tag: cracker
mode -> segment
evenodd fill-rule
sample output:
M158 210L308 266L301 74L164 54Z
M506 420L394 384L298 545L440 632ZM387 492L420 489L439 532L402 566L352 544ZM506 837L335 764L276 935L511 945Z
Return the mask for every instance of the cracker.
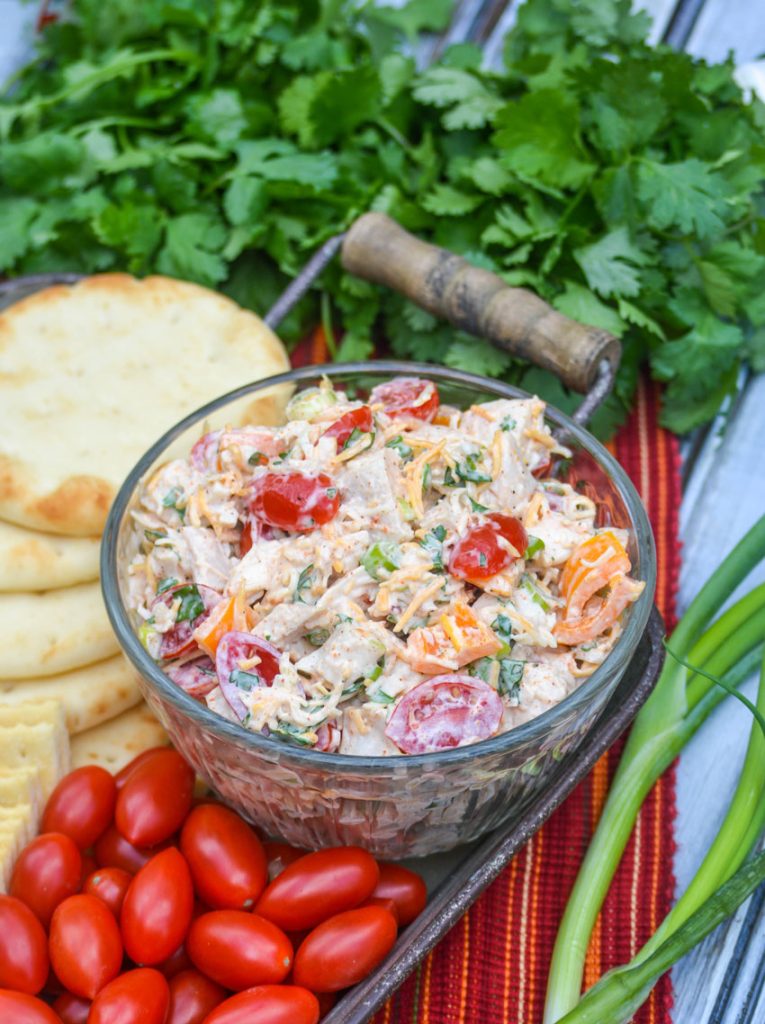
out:
M99 535L115 492L140 455L167 429L204 403L245 383L289 369L285 348L264 322L227 298L193 284L156 276L138 280L124 274L95 275L72 286L53 286L16 303L0 313L0 517L24 526L66 535Z
M0 769L13 769L35 767L39 769L43 795L46 800L57 783L69 769L69 747L65 727L44 721L40 721L36 724L20 724L0 726Z
M167 735L146 704L142 704L99 726L79 734L71 739L72 768L95 763L115 773L144 750L170 742Z
M95 580L99 577L100 538L71 538L38 532L0 520L0 591L43 591Z
M121 654L89 666L53 676L18 680L0 680L0 707L52 699L58 702L63 709L69 734L83 732L119 715L139 703L141 698L136 675Z
M17 857L27 842L26 838L27 832L25 823L19 823L13 826L9 825L0 826L0 893L7 893L8 886Z
M39 820L43 802L39 773L37 769L32 767L17 769L0 769L0 807L10 808L25 804L32 806L35 822Z
M116 653L118 646L105 611L99 583L93 582L38 594L0 593L0 679L32 678L58 674L102 660Z

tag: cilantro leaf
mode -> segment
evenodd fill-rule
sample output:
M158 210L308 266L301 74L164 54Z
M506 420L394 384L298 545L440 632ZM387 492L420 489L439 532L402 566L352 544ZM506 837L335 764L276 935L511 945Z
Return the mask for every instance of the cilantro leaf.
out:
M188 213L173 219L167 225L164 245L158 255L157 266L162 273L195 281L201 284L211 285L222 281L226 275L226 264L219 254L226 236L225 228L218 218L206 213Z
M542 89L510 102L497 113L494 122L498 129L492 138L502 154L501 158L506 167L529 180L538 180L544 184L564 188L577 188L585 182L595 170L594 165L588 162L572 126L579 122L579 109L575 100L565 93L549 89Z
M637 173L637 189L639 198L643 202L648 222L661 230L675 228L686 234L697 233L701 239L719 233L724 227L725 204L724 200L726 189L722 177L695 158L691 158L682 162L661 164L653 160L646 159L639 165Z
M646 266L651 259L631 241L627 228L622 226L613 230L593 244L574 250L573 255L581 267L591 288L605 297L614 295L633 296L638 294L641 289L640 268Z

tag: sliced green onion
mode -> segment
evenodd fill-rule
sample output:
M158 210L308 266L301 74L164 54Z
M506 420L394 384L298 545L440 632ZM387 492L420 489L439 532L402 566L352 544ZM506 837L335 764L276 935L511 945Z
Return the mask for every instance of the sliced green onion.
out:
M156 590L157 596L170 588L178 584L177 578L167 577L162 580L158 583Z
M401 554L399 547L391 542L377 542L370 547L360 560L361 564L372 579L379 581L382 568L391 573L399 567Z
M385 447L396 450L404 462L410 461L413 455L413 450L403 439L402 435L397 435L386 442Z
M529 535L528 538L529 543L523 555L524 559L528 560L534 557L539 552L545 550L545 544L542 539Z
M176 622L193 621L203 614L205 610L205 606L198 589L195 584L189 584L180 588L172 595L174 600L180 597L180 604L176 618Z

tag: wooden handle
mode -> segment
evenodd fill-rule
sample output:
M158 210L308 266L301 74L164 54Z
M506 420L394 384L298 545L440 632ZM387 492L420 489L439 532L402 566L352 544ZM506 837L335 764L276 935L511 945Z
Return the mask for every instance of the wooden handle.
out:
M619 341L606 331L579 323L559 313L529 290L509 286L496 274L473 266L460 257L411 235L393 220L382 213L371 212L361 216L350 228L343 243L341 257L344 268L359 277L394 289L434 315L470 333L488 340L511 353L552 371L571 389L584 393L594 384L600 362L606 358L616 368L621 352Z

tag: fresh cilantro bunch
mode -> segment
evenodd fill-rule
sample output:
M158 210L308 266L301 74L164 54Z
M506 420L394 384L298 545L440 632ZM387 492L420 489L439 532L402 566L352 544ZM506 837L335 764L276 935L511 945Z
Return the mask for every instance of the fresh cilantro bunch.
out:
M506 41L504 70L483 71L478 47L454 45L431 67L419 70L410 52L420 33L445 27L452 0L412 0L401 9L325 0L75 0L72 18L45 29L34 61L18 74L0 101L0 271L16 274L55 270L161 272L220 288L262 313L317 245L369 208L386 211L408 228L542 295L564 313L619 334L626 349L617 388L599 428L607 433L629 405L641 362L667 384L664 421L682 432L710 418L733 386L741 360L765 369L765 108L757 100L745 104L729 63L714 66L645 42L648 20L622 0L528 0ZM382 337L395 353L495 375L537 391L564 408L574 402L549 376L439 322L399 297L347 275L335 263L281 331L293 339L322 313L342 335L337 358L365 358Z

